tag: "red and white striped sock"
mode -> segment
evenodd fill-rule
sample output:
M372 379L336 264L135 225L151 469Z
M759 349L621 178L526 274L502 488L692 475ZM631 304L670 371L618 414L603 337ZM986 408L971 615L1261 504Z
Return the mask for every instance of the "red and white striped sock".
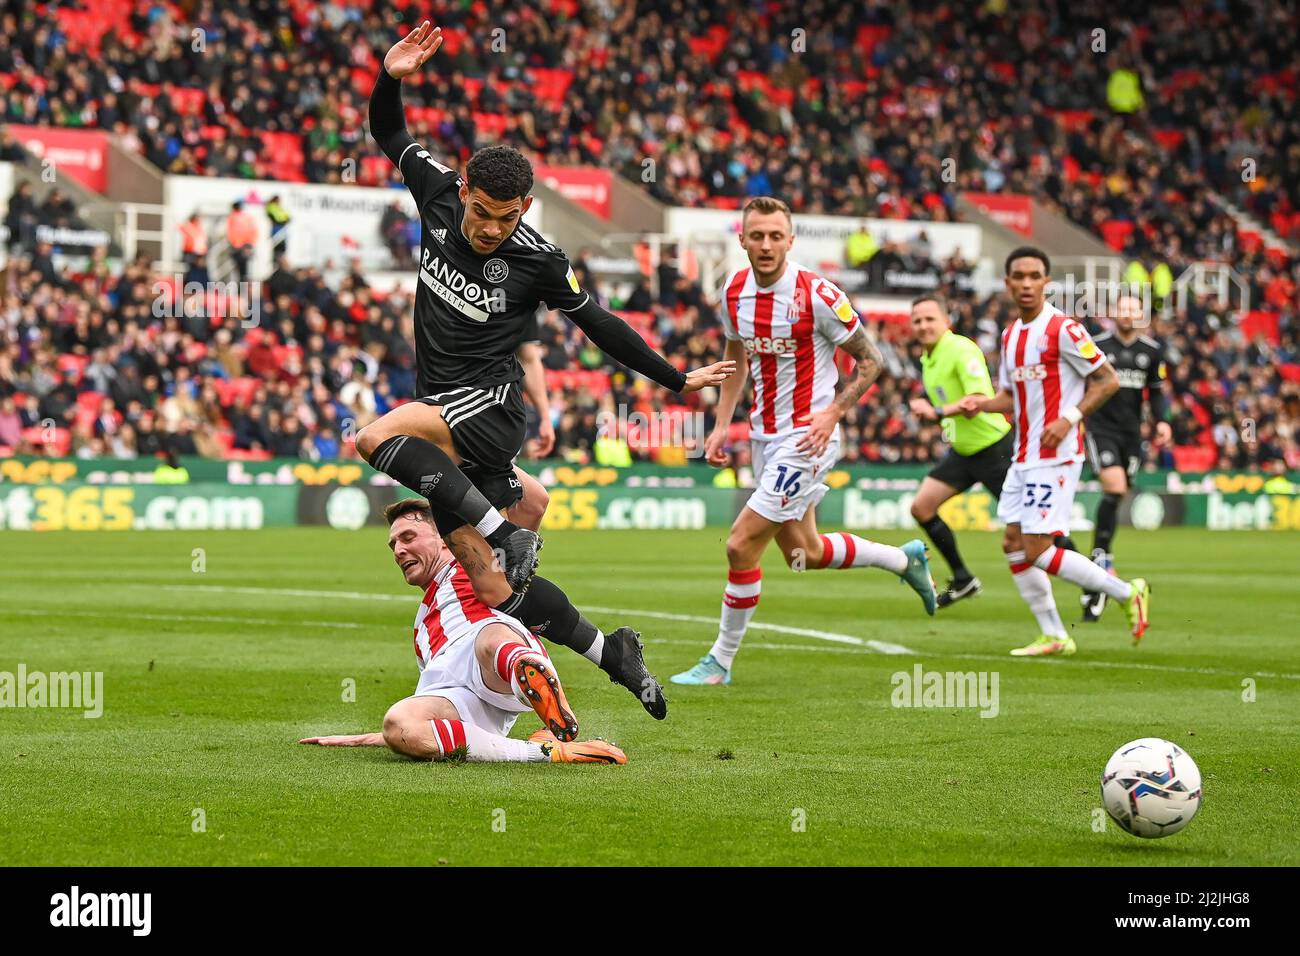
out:
M539 744L504 737L459 720L430 719L439 754L434 760L441 760L460 748L465 748L467 762L544 762L550 759Z
M1019 551L1006 554L1014 581L1023 599L1037 620L1041 633L1053 637L1065 637L1067 633L1055 603L1050 576L1045 571L1025 561L1025 552Z
M522 703L531 706L530 702L519 685L516 672L516 666L522 658L532 658L544 663L554 672L554 668L545 652L522 643L508 642L499 646L494 658L494 664L497 675L502 681L509 684L515 697Z
M909 560L905 552L894 546L873 542L852 534L840 532L820 535L823 551L819 568L881 567L901 576L907 568Z
M719 632L711 651L712 655L723 667L730 669L759 600L761 589L761 567L740 571L730 569L721 610Z
M1070 551L1051 545L1033 563L1048 573L1073 583L1090 592L1103 592L1118 601L1127 602L1133 593L1132 585L1112 575L1103 568L1078 552Z

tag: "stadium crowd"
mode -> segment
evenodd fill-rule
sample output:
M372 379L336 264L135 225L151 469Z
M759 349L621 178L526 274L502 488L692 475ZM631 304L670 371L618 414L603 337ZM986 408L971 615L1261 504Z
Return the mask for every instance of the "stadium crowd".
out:
M1230 202L1289 240L1300 237L1300 120L1296 120L1296 13L1292 6L1223 2L1202 10L1159 2L1116 15L1099 4L1041 0L1024 9L1000 2L958 9L946 3L696 5L680 0L590 3L553 0L501 8L439 0L418 8L445 28L437 69L405 83L412 131L437 142L454 163L488 142L514 142L541 163L595 163L626 175L666 203L737 207L747 194L778 193L798 211L929 220L958 219L957 196L965 190L1029 194L1060 210L1148 270L1212 257L1232 264L1277 321L1273 336L1244 332L1202 298L1159 333L1168 345L1176 440L1224 467L1300 467L1294 425L1300 418L1294 367L1300 263L1286 248L1268 248L1226 212ZM18 256L7 273L0 324L0 446L30 449L37 425L80 455L151 453L349 455L348 432L411 393L410 303L404 295L374 296L356 271L331 290L317 271L280 268L268 279L256 329L234 320L154 314L156 278L139 262L114 275L99 261L65 275L30 234L33 222L70 214L65 197L40 209L20 194L5 218ZM6 122L114 129L160 169L179 173L399 185L395 171L365 138L365 102L394 18L411 4L252 0L179 4L96 0L94 19L76 4L9 3L0 17L0 114ZM552 315L541 325L562 453L593 455L601 408L646 405L649 389L610 368L571 326ZM905 413L919 370L904 324L877 323L889 367L875 395L845 425L848 460L927 462L942 452L942 436ZM697 364L720 353L721 339L707 295L684 280L618 302L675 362ZM1006 304L952 295L959 328L992 351ZM407 225L393 217L383 240L400 250ZM1172 463L1170 449L1151 449L1151 462Z
M172 451L181 455L329 459L354 455L349 439L360 427L411 396L414 388L410 294L375 294L356 270L331 287L316 269L290 269L283 263L263 285L254 321L208 296L174 302L170 285L139 260L116 273L93 257L82 270L58 271L41 249L12 257L0 298L0 444L11 452L126 458ZM1300 344L1291 325L1276 348L1261 339L1247 343L1222 313L1199 299L1183 321L1154 330L1168 347L1175 444L1201 449L1206 466L1258 469L1300 466L1295 422L1300 421L1300 374ZM663 398L653 385L616 367L561 316L549 312L539 325L559 455L579 463L601 459L600 426L618 413L652 412ZM887 365L877 387L843 424L846 461L922 464L945 453L941 430L908 414L907 400L919 394L919 352L904 321L876 318L870 323ZM639 307L624 314L679 367L695 367L717 359L724 343L709 294L681 278L663 286L657 300L642 286L610 307ZM999 296L983 301L947 286L957 329L996 357L998 330L1010 317L1010 304ZM630 458L676 463L682 451L639 445L633 435ZM679 410L703 412L710 428L712 394L690 396ZM1173 449L1150 447L1148 465L1173 466ZM587 269L579 257L574 272L590 287ZM536 421L526 453L536 449Z
M1177 242L1183 256L1234 241L1211 196L1179 208L1206 184L1288 235L1300 235L1300 122L1295 119L1297 14L1294 6L1225 2L1200 10L1167 3L1142 5L1118 15L1104 4L1041 0L1024 9L1000 2L960 8L944 3L689 4L682 0L627 0L597 4L550 0L495 10L483 3L292 2L166 3L102 0L96 6L116 30L87 30L77 4L58 5L51 21L37 2L10 3L0 22L0 105L6 121L117 130L134 138L150 161L171 172L342 182L370 154L363 125L366 98L395 19L406 11L432 17L447 37L436 68L406 86L415 126L461 159L488 142L511 141L548 164L594 163L621 171L671 205L736 204L747 195L780 194L798 211L907 218L953 218L960 190L1042 195L1091 228L1108 219L1131 223L1135 250ZM390 166L365 162L365 179L395 181Z

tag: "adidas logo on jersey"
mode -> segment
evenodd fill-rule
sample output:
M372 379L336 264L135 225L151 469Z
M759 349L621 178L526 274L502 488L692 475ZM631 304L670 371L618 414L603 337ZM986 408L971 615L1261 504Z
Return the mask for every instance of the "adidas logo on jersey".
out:
M447 229L434 229L432 233L436 241L441 244L445 244L447 233Z
M442 476L441 472L435 474L423 476L420 483L420 493L425 496L428 497L436 487Z

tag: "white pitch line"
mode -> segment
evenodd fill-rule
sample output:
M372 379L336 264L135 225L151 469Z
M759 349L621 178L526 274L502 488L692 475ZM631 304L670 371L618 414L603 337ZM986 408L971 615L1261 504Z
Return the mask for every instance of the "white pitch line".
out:
M749 628L814 638L831 642L865 647L876 653L894 655L916 655L920 653L902 645L861 638L832 632L752 621ZM584 609L597 613L624 614L675 621L716 625L718 618L643 610L634 610L595 606L588 606Z
M1077 667L1102 669L1141 670L1239 678L1250 677L1300 681L1300 674L1265 671L1245 672L1137 662L1099 661L1074 658L1014 661L1007 656L999 655L915 651L901 646L868 641L848 635L754 622L749 626L775 632L812 637L850 646L834 647L746 642L744 646L751 649L854 654L872 653L920 656L942 659L979 660L1024 667L1047 666ZM259 594L409 602L409 596L380 593L203 585L162 585L163 590ZM636 615L686 622L716 624L716 619L690 615L680 615L663 612L600 607L589 607L593 612ZM699 642L656 638L651 644L699 646ZM887 651L877 649L873 643L900 649Z
M129 612L113 612L113 617L158 621L251 624L283 626L287 623L282 620L226 616L196 615L183 614L169 615ZM302 620L295 624L324 628L347 629L360 629L362 624L346 622ZM101 611L87 611L59 610L58 616L92 617L103 620L106 615ZM8 610L0 609L0 616L8 614L30 616L51 617L50 612L29 610Z
M225 586L211 585L167 585L163 590L201 591L310 597L376 600L411 601L410 597L380 593ZM765 623L755 621L750 623L750 628L813 638L830 642L865 647L875 653L894 655L915 655L919 653L900 644L871 640L834 632ZM591 612L646 617L683 622L716 625L717 619L703 616L674 614L656 611L592 606L583 606Z

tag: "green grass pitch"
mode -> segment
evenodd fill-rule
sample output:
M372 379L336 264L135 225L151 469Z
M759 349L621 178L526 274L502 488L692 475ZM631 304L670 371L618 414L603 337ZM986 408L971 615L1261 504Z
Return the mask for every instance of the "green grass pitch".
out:
M410 628L419 593L401 583L378 528L358 532L300 529L250 532L0 534L0 671L103 671L105 710L98 720L73 710L0 709L0 861L7 865L437 864L1023 864L1148 865L1300 863L1293 825L1300 816L1300 619L1294 573L1296 538L1285 534L1122 530L1117 540L1120 571L1147 574L1154 584L1153 626L1139 648L1130 647L1121 611L1112 607L1101 625L1075 628L1080 650L1073 660L1012 660L1005 651L1036 636L1033 622L1015 594L993 534L965 534L961 545L986 584L984 596L927 619L914 595L883 571L791 573L770 553L756 625L750 633L729 688L669 688L670 718L660 724L578 655L558 648L556 661L585 733L615 739L630 755L627 767L413 764L379 749L324 749L296 745L302 735L375 731L388 704L411 693L417 677ZM722 529L694 532L559 532L548 535L542 568L603 628L631 622L646 634L648 660L662 680L692 663L711 644L723 581ZM1170 738L1191 752L1204 774L1205 803L1189 828L1165 840L1142 841L1095 821L1100 770L1116 746L1143 735ZM928 670L998 672L999 714L982 719L976 709L893 707L891 675L920 663ZM898 644L915 654L887 655L826 634ZM1068 621L1077 619L1077 590L1057 583L1058 603ZM535 726L522 715L515 736Z

